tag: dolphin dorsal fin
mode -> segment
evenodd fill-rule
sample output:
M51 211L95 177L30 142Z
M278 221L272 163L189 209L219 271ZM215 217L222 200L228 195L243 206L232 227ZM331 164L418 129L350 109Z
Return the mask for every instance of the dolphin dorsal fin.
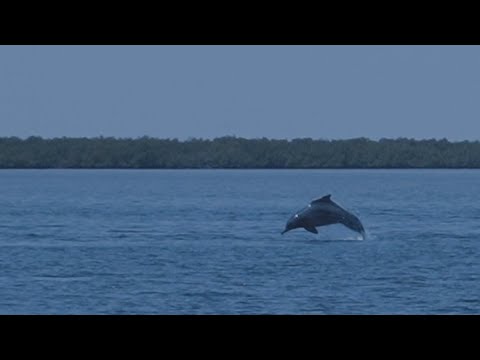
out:
M311 204L322 203L328 203L332 202L331 198L330 200L331 194L329 194L317 199L313 200L311 203Z

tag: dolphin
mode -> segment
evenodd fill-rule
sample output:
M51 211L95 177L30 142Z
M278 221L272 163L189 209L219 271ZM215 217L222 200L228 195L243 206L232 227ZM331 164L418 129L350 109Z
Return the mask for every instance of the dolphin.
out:
M361 234L364 240L365 238L365 231L363 226L359 219L354 215L340 207L340 206L331 200L331 193L318 199L312 201L308 206L294 214L287 222L285 229L281 234L283 234L295 228L303 228L308 231L313 233L318 234L316 227L339 223L344 225L352 230Z

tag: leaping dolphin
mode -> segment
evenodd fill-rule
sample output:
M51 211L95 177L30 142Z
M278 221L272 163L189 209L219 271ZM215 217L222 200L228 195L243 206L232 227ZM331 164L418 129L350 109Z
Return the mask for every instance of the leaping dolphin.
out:
M313 233L318 234L316 227L339 223L344 225L352 230L360 233L365 240L365 231L363 225L357 217L342 208L330 199L331 195L330 194L318 199L312 201L309 205L292 216L287 222L285 229L281 234L296 228L303 228L308 231Z

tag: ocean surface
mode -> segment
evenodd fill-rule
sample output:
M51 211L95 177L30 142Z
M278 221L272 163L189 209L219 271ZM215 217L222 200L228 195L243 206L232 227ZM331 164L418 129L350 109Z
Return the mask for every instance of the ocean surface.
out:
M476 170L0 170L0 314L480 314L480 171ZM311 200L332 193L332 200L359 217L366 229L366 240L341 225L320 226L318 235L299 229L280 235L288 218Z

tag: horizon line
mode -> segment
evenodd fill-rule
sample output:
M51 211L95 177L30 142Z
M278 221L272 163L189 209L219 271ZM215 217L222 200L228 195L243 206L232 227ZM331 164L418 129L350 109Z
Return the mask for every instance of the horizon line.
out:
M450 140L445 137L439 138L419 138L400 136L395 138L391 137L382 137L377 139L373 139L365 136L346 138L318 138L306 137L284 138L270 138L265 136L255 137L245 137L233 135L225 135L214 137L198 137L190 136L183 139L176 137L160 137L145 135L133 137L111 136L100 135L94 136L66 136L44 137L39 135L19 136L12 135L8 136L0 136L0 140L5 139L16 139L24 141L36 139L47 140L81 139L94 140L100 140L104 139L115 140L139 140L143 139L176 141L180 142L199 141L214 141L218 139L229 139L252 140L284 141L291 142L297 140L326 141L330 142L335 141L340 141L363 140L375 142L386 141L396 141L400 140L415 141L445 141L451 143L471 142L475 143L480 141L480 139L470 140L466 139L460 140Z

